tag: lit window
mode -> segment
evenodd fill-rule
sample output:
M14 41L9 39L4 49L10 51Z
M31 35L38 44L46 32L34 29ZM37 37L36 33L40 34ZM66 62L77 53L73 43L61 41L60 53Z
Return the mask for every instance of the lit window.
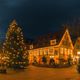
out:
M63 48L60 48L60 53L63 54Z
M52 40L50 40L50 45L55 45L56 43L56 39Z
M58 51L56 49L54 52L54 55L58 55Z
M33 45L30 45L30 49L33 49Z
M72 55L72 51L71 49L71 53Z
M53 53L53 48L50 48L49 51L50 54Z
M77 54L80 55L80 51L78 51Z
M65 53L67 53L67 49L65 47Z
M71 52L69 48L68 51L68 55L72 53Z

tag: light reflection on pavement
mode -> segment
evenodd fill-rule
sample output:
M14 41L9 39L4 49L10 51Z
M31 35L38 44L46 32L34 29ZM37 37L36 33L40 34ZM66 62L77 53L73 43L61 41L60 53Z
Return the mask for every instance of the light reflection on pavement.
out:
M68 68L57 68L59 69L55 68L46 68L31 66L29 66L26 70L16 71L10 70L6 71L9 73L5 74L0 74L0 80L80 80L80 74L77 72L76 67L77 66L75 66Z

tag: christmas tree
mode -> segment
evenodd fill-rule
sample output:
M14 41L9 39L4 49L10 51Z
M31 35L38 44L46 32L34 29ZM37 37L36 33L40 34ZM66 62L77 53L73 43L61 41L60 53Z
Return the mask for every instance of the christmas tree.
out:
M28 62L28 52L25 44L23 38L23 34L21 29L18 25L14 19L11 24L9 26L8 30L6 34L6 39L4 45L3 43L3 48L6 54L7 53L9 57L9 67L16 69L21 68L25 68L28 64L29 60Z

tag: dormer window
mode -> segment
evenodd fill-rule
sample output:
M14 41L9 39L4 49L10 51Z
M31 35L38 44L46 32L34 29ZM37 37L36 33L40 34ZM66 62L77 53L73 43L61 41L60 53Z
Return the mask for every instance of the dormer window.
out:
M33 49L33 45L30 45L30 49Z
M50 45L55 45L56 43L56 39L52 40L50 40Z

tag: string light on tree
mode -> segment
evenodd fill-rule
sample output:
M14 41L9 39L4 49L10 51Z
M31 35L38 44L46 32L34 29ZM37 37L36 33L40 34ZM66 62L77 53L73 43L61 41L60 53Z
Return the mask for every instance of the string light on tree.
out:
M25 45L23 37L23 34L21 29L18 25L14 19L11 24L9 26L8 30L6 34L6 39L4 45L5 52L9 55L10 63L9 61L10 67L15 68L24 68L28 63L28 53L27 49L25 49L24 45L25 47ZM24 52L27 51L27 53ZM25 58L24 56L25 53Z

